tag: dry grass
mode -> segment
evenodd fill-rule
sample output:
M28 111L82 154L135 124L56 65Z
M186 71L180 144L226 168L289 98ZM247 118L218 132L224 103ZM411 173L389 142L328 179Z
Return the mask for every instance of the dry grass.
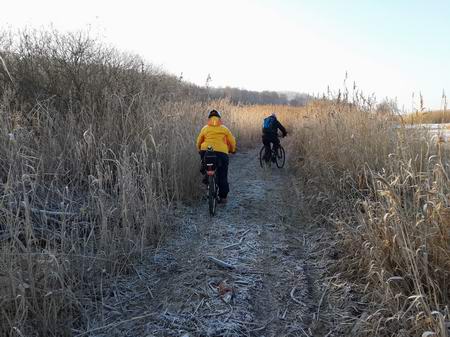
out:
M432 142L424 131L396 128L390 116L377 115L363 102L344 103L336 100L316 101L303 108L280 106L233 107L228 101L200 102L197 95L180 81L145 65L140 59L100 46L84 35L26 33L18 44L7 34L1 35L2 59L6 63L0 70L0 335L42 335L69 336L86 321L85 309L104 297L102 284L120 273L127 273L131 259L143 257L146 247L157 244L169 227L171 210L180 201L195 197L199 191L198 161L194 141L210 107L223 111L224 122L238 137L238 147L260 144L262 118L275 111L291 135L287 152L302 178L307 180L307 201L319 216L335 226L344 256L341 260L339 272L366 296L369 305L358 335L385 336L399 335L414 336L430 331L441 337L447 336L450 257L449 157L442 144Z
M141 256L147 246L157 243L169 223L168 215L174 201L194 197L198 191L198 160L192 141L200 123L199 112L206 110L206 106L190 102L168 103L151 108L147 106L148 98L142 100L142 114L133 117L120 114L120 106L115 106L111 97L110 115L125 119L120 124L113 118L85 124L75 123L73 116L65 116L64 120L49 116L33 121L43 123L42 127L22 128L19 123L14 128L10 115L3 110L1 114L2 166L6 173L2 176L0 217L1 221L0 290L2 300L0 334L11 333L16 329L26 335L31 334L31 328L41 335L71 335L70 329L82 323L82 313L88 299L102 295L98 286L99 276L106 279L127 271L130 259ZM96 127L109 131L93 132ZM117 131L118 124L125 129Z
M408 124L435 124L450 123L450 111L446 110L436 110L434 111L424 112L420 112L412 113L400 118L403 123Z
M358 317L360 321L356 327L355 323L342 333L363 336L420 336L430 331L433 336L448 336L450 283L450 254L448 248L450 244L450 204L449 158L442 144L433 142L423 131L397 128L388 116L383 117L375 114L366 106L358 102L350 104L330 100L311 104L307 107L309 123L297 126L299 131L291 146L291 151L298 151L292 162L299 167L299 176L307 178L306 203L312 207L319 221L332 224L335 228L342 256L335 271L342 282L352 282L366 303ZM354 312L345 319L353 321ZM304 161L295 161L300 157L305 157Z
M119 274L128 273L131 259L144 257L146 247L158 244L170 224L171 211L178 201L195 198L199 192L198 155L195 148L195 137L205 121L208 109L218 106L225 111L225 119L232 109L227 102L202 102L177 79L145 65L140 59L101 46L84 34L62 35L56 32L27 32L13 40L1 39L2 55L10 74L0 73L0 327L0 335L23 336L72 336L73 330L84 325L86 308L103 297L102 284Z

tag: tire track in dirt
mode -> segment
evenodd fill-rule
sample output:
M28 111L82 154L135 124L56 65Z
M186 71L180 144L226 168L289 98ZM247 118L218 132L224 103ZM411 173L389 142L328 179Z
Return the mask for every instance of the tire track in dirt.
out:
M308 264L306 244L290 233L290 210L285 201L292 200L290 193L291 178L288 169L280 170L276 168L261 169L257 158L258 152L254 150L235 155L230 161L230 181L231 189L228 205L219 207L216 217L212 218L207 214L207 205L204 201L194 207L182 207L177 210L177 226L162 248L152 251L144 262L134 267L135 273L118 280L107 290L98 309L102 315L92 315L90 336L308 336L314 335L310 330L313 314L316 310L317 296L314 289L314 278ZM225 269L210 261L209 255L233 265L234 269Z

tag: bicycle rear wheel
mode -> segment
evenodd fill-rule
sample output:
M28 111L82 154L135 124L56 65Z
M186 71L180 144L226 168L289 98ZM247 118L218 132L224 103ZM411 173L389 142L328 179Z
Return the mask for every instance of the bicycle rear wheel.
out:
M276 156L276 164L278 168L283 168L285 163L285 152L284 148L280 145L279 145Z
M214 216L216 211L217 201L217 191L215 179L215 175L211 175L213 176L208 176L208 198L209 212L211 216Z
M259 159L261 168L263 168L269 166L270 166L270 161L268 162L266 162L264 158L265 152L265 146L263 146L260 151L259 155Z

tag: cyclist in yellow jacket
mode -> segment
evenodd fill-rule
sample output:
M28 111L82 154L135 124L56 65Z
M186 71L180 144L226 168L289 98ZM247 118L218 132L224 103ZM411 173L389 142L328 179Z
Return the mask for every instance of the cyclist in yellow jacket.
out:
M236 149L236 140L228 128L221 123L221 114L216 110L210 110L208 117L208 124L202 128L197 138L196 144L202 160L208 147L211 146L217 157L217 174L219 190L219 203L226 203L229 190L228 177L228 164L229 162L228 153L235 153ZM205 173L203 164L201 172Z

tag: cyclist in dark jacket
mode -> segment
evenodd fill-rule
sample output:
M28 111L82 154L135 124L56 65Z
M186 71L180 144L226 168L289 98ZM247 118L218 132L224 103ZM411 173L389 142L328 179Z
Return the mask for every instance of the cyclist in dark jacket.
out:
M264 119L263 123L262 134L262 141L265 147L265 152L264 159L267 163L271 157L271 142L273 145L273 149L277 150L280 143L278 136L278 130L282 131L282 137L285 137L287 134L287 132L283 125L278 121L275 113L272 113L272 115Z

